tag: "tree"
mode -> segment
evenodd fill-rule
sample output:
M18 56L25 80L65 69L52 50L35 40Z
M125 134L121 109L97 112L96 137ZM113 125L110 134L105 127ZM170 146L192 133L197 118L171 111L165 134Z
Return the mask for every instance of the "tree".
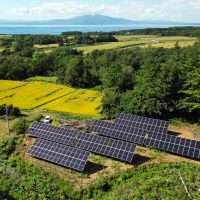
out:
M104 42L117 42L118 40L110 33L103 34L99 33L95 38L95 42L97 43Z
M117 88L111 88L113 89L109 88L111 89L107 89L104 91L103 102L103 107L102 105L104 113L110 118L111 118L117 115L120 111L120 106L119 108L121 95Z
M70 85L74 87L81 87L82 85L82 79L84 71L83 64L83 58L79 56L80 57L72 57L66 65L65 76L65 83Z
M28 126L26 119L22 118L21 118L13 125L12 130L16 131L17 134L25 134L26 130L27 130Z
M8 112L9 116L14 117L18 117L22 114L21 113L19 108L12 105L8 105L4 104L2 105L0 105L0 116L4 116L6 113L5 109L6 105L8 108Z
M189 112L192 112L197 111L199 114L200 117L200 68L195 68L192 72L188 73L187 79L183 87L183 90L181 91L184 95L184 97L181 101L180 99L180 107L183 108L188 109Z
M79 44L86 44L91 45L95 43L93 42L95 42L93 37L92 37L88 34L79 34L81 35L76 35L73 39L73 43L78 45Z

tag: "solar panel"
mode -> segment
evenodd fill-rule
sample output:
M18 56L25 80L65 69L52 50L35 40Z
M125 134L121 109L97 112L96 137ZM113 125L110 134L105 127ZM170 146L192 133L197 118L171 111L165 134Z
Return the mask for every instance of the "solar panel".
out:
M67 146L56 143L41 139L37 139L35 143L33 144L28 153L32 156L60 165L77 170L82 172L87 162L87 160L90 154L90 152L82 150Z
M55 142L60 144L67 145L88 151L122 160L124 161L131 162L133 158L135 149L137 144L162 150L198 159L200 158L200 141L191 140L177 137L172 135L168 135L164 130L167 130L168 125L159 124L162 128L161 132L155 128L152 129L153 126L158 126L158 122L154 123L154 119L147 118L151 120L147 122L147 126L141 127L143 126L135 127L127 124L115 123L111 123L99 120L95 121L91 129L92 131L101 134L99 135L95 135L67 129L52 126L37 122L34 122L29 129L29 135L32 136L41 138ZM142 119L137 121L144 124L146 121ZM152 127L148 130L148 125ZM133 116L134 115L129 115L132 119ZM130 117L128 118L130 122Z
M124 125L115 124L103 121L97 120L97 122L96 120L91 128L92 132L96 132L102 135L119 139L132 142L140 145L150 147L169 152L198 159L200 158L200 141L191 140L171 135L165 134L166 133L161 134L160 132L150 132L140 129L136 129L136 128Z
M111 123L99 120L95 121L90 129L91 129L91 131L99 133L101 135L105 136L122 140L130 142L137 144L143 145L144 144L145 136L147 135L147 131L131 127L124 125L120 125L115 123Z
M38 122L34 122L30 127L28 131L29 135L30 136L39 138L43 138L43 139L60 143L62 141L61 143L64 144L69 145L73 144L74 141L76 137L77 132L72 130L61 128L53 126Z
M155 136L153 133L149 138L146 139L145 144L148 147L152 147L157 149L162 150L173 153L198 159L200 159L200 141L198 141L182 138L176 136L170 135L164 135L164 134L160 136L159 135Z
M156 119L139 116L135 115L121 113L117 118L115 122L118 124L126 125L132 127L136 127L143 130L146 130L153 133L156 132L160 133L161 134L167 134L168 129L169 125L169 121L160 120Z
M41 138L52 141L58 143L71 146L82 149L99 154L115 158L121 160L129 162L131 162L133 158L136 145L130 143L104 137L97 135L90 134L72 130L68 129L61 128L57 129L57 127L55 127L41 123L36 122L38 123L33 123L33 124L29 129L29 135L32 136Z
M89 134L80 132L77 138L75 143L75 147L87 150L91 152L92 152L103 155L118 159L124 161L128 162L132 162L133 157L136 146L135 144L122 141L105 137L97 135Z

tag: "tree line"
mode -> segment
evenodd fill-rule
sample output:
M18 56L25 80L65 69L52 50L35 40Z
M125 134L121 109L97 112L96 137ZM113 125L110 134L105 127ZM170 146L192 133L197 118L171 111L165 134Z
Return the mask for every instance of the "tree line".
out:
M124 30L108 32L112 35L149 35L168 36L185 36L196 37L200 37L200 27L192 26L182 26L180 27L159 28L151 28L128 30ZM82 32L75 31L73 32L64 32L60 35L64 35L73 36L83 34ZM108 33L106 32L88 32L88 34L93 35L103 35Z
M200 115L200 50L200 43L196 43L193 47L181 48L177 45L176 47L171 49L157 48L137 48L118 50L106 50L102 51L98 50L92 52L91 54L85 55L81 52L69 48L65 46L56 48L51 53L39 52L34 52L30 53L28 48L32 48L22 41L19 46L17 45L14 51L4 51L0 53L0 79L23 80L29 77L38 75L49 76L53 75L58 77L60 83L74 87L81 88L94 88L103 91L104 95L103 104L103 111L108 117L112 117L122 111L155 117L159 116L168 117L186 117L198 120Z
M32 47L36 44L39 45L58 44L61 46L69 46L70 43L75 45L84 44L89 45L93 45L94 43L109 42L114 42L119 41L110 33L106 33L100 34L102 33L96 33L95 35L87 33L75 32L73 32L74 35L69 34L71 33L66 34L56 35L14 35L10 37L6 37L0 38L0 47L10 48L15 50L16 46L16 45L21 49L24 47Z
M150 35L167 36L185 36L196 37L200 37L200 27L195 27L187 26L185 27L179 27L161 28L150 28L134 30L129 30L117 31L111 32L111 34L127 35L131 34L132 35Z

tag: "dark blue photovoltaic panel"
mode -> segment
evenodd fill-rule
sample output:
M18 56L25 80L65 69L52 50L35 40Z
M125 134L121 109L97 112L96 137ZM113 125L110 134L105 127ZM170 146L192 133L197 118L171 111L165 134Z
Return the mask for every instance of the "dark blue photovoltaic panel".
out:
M34 144L33 144L28 153L32 156L60 165L79 171L83 171L88 159L90 152L63 145L38 138Z
M148 147L156 148L157 149L162 150L173 153L198 159L200 159L200 141L198 141L182 138L176 136L170 135L164 135L164 134L160 136L159 135L155 136L156 135L151 135L150 137L146 139L145 144Z
M37 134L40 134L42 132L48 133L50 136L52 133L60 135L64 135L65 137L74 138L76 133L76 131L68 129L58 127L47 124L46 124L39 122L34 122L29 128L28 133L29 131L29 136L36 137L41 137ZM42 131L40 132L35 132L35 130Z
M77 132L73 130L66 129L53 126L38 122L34 122L30 127L28 131L29 135L30 136L40 138L47 140L52 141L59 143L68 145L72 145L76 137ZM60 142L61 141L63 142Z
M101 135L105 136L122 140L137 144L142 145L144 144L145 137L148 135L147 131L119 124L106 122L101 120L96 120L98 121L95 121L90 129L93 132L99 133Z
M75 143L74 144L75 147L87 150L91 152L107 156L118 159L124 161L128 162L132 162L133 157L136 146L135 144L130 143L122 141L96 135L80 132L78 137L77 138Z
M133 158L136 145L130 143L104 137L97 135L90 134L72 130L64 128L59 128L41 123L34 123L29 129L29 135L32 136L41 138L52 141L58 143L71 146L82 149L99 154L104 155L128 162L131 162Z
M150 147L169 152L198 159L200 158L200 141L191 140L183 138L182 138L164 133L163 134L159 132L148 132L147 130L137 129L133 127L124 125L122 124L111 123L103 121L98 120L93 123L93 124L91 128L90 127L91 131L96 132L102 135L109 137L127 141L132 142L139 145L144 146Z
M123 113L119 115L116 120L115 123L123 125L126 125L131 127L135 127L139 129L146 130L149 132L154 133L154 132L162 134L167 134L168 129L169 125L169 121L160 120L156 119L139 116L136 115L126 114Z

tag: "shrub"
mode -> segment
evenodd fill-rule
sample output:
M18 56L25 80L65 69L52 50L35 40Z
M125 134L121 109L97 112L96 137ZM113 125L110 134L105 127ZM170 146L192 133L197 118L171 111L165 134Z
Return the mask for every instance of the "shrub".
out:
M27 119L21 118L13 125L12 130L16 131L17 134L24 134L26 131L28 127L28 124L26 120Z
M7 106L8 108L8 112L9 116L14 117L19 117L21 114L20 109L17 107L12 106L14 105L10 105L2 104L4 105L0 105L0 116L4 116L6 113L5 107Z
M38 114L34 117L34 121L38 121L39 122L43 117L43 115L42 114Z

